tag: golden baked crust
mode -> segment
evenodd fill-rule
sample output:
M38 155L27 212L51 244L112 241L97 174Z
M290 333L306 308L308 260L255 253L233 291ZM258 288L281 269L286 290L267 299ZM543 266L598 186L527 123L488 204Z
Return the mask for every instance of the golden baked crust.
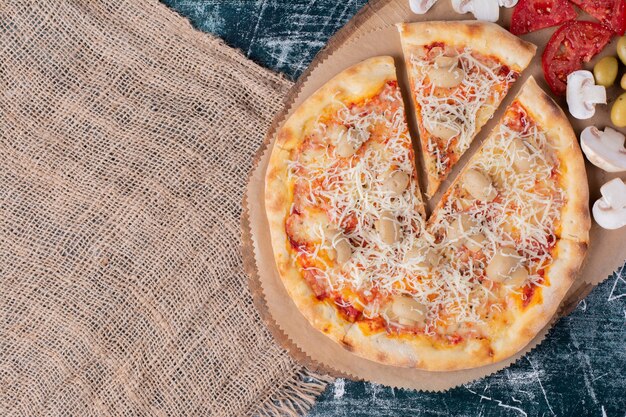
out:
M534 303L524 310L511 311L514 320L506 330L496 339L492 340L492 348L494 352L494 362L504 359L516 353L525 347L554 317L564 297L574 281L581 266L587 250L587 243L576 242L561 238L557 243L555 249L555 260L546 273L549 285L542 288L542 303Z
M568 197L561 218L561 230L557 233L560 237L583 243L588 243L591 220L588 206L589 196L588 183L583 156L575 134L563 110L539 87L534 79L530 77L517 98L525 107L535 121L544 128L552 142L559 150L560 169L563 174L561 178Z
M495 56L502 62L511 67L520 71L526 68L535 54L536 46L515 36L497 24L477 21L433 21L430 22L402 23L397 25L402 39L405 56L415 47L441 42L447 45L460 47L471 46L473 50L487 56L491 55Z

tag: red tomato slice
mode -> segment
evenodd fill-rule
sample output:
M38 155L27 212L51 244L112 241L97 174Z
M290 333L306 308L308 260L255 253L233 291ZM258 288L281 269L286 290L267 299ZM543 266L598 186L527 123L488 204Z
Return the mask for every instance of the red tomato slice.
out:
M626 30L626 3L622 0L570 0L583 10L600 21L610 29L616 33L623 35Z
M513 11L510 30L514 35L520 35L548 27L555 26L567 21L575 19L577 15L573 6L566 0L520 0Z
M566 90L566 78L572 72L582 68L582 63L587 62L604 48L613 36L612 31L598 23L586 21L572 21L564 24L551 37L542 55L542 65L545 78L553 92L558 95L563 95Z

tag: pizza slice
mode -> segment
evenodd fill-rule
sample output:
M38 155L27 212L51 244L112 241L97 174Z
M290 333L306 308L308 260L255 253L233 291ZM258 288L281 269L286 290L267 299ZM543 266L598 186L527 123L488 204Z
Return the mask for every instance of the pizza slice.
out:
M583 158L574 133L564 113L530 78L503 118L445 194L429 220L424 235L432 237L431 250L436 261L428 277L407 277L411 316L417 320L416 312L423 312L418 321L408 322L389 316L378 319L385 322L384 326L372 326L372 320L360 321L348 329L343 341L354 352L371 359L398 365L413 366L431 370L448 370L476 367L507 358L523 348L552 318L574 279L586 251L590 225L587 184ZM389 303L393 313L394 295L381 302L383 312Z
M473 21L424 22L399 24L402 46L411 87L424 163L428 178L427 196L432 196L471 143L484 124L490 119L511 86L530 62L536 50L535 46L518 38L496 24Z
M277 267L287 290L299 308L314 326L339 342L351 324L367 313L363 307L376 299L381 286L390 288L405 275L401 254L410 250L425 224L423 205L416 176L413 147L406 125L404 108L392 57L375 57L344 70L311 96L293 113L278 133L267 172L265 201Z

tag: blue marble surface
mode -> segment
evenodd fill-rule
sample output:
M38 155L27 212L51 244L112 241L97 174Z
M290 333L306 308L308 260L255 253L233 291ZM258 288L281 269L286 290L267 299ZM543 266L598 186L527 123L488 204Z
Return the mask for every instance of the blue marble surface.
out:
M424 393L392 389L374 384L339 379L325 391L310 413L310 417L355 416L584 416L610 417L626 416L626 268L597 287L568 317L560 320L547 338L538 348L509 368L476 382L442 393ZM365 0L229 0L163 0L166 4L189 19L196 28L219 36L257 62L294 79L302 72L331 35L342 26L365 4Z

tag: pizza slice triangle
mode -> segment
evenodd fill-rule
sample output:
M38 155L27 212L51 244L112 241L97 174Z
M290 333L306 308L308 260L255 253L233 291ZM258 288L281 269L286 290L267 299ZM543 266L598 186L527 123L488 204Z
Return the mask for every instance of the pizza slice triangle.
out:
M518 38L496 24L472 21L447 22L429 22L407 23L398 25L414 104L423 159L428 178L427 196L432 196L471 143L482 127L491 117L512 85L530 62L535 53L535 46Z

